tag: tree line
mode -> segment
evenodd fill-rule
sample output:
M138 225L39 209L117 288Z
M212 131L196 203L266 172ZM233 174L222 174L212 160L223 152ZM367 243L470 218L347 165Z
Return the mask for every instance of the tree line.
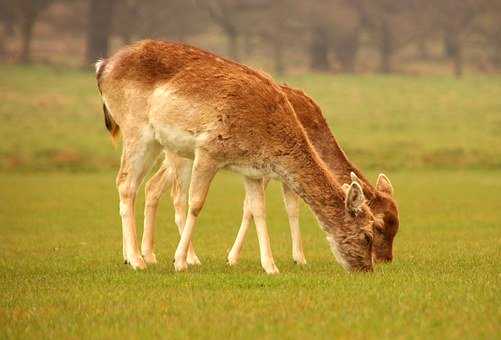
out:
M441 58L452 61L455 76L461 76L469 53L479 54L494 69L501 69L501 0L315 0L309 1L291 0L43 0L0 0L0 58L5 52L6 42L14 36L20 40L20 50L17 60L23 63L30 62L34 28L42 14L55 4L70 10L48 22L55 30L72 30L82 32L85 39L85 62L89 64L98 58L108 55L111 38L117 38L124 44L146 37L185 41L213 29L224 37L225 54L238 62L258 50L272 60L275 73L282 74L288 70L290 55L301 55L305 65L316 71L336 71L350 73L357 72L362 48L370 51L376 61L376 70L383 73L395 72L395 59L403 49L412 48L418 60L428 60L437 56L437 46Z

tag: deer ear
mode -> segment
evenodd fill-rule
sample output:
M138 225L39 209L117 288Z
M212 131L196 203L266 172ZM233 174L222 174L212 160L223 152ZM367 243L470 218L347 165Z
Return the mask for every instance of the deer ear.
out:
M391 195L393 194L393 187L390 181L387 176L382 173L378 175L378 176L376 184L376 188L377 190L388 194Z
M346 195L347 195L350 188L350 185L348 183L344 183L342 186L342 189L345 194Z
M358 183L361 187L362 183L359 177L352 171L351 173L350 171L350 175L352 182L355 182Z
M352 182L348 189L347 196L345 202L346 209L351 213L355 214L359 212L361 208L365 201L365 198L361 187L358 183L354 182Z

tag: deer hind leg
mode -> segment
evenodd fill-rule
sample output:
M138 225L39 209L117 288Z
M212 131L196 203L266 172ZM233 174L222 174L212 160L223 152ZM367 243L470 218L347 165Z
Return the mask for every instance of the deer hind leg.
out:
M304 255L300 231L299 224L299 209L300 203L299 198L287 185L283 184L283 194L284 202L288 216L291 234L292 242L292 256L295 263L303 265L307 263Z
M195 157L192 169L192 174L189 189L188 212L185 224L181 234L181 238L175 253L174 266L177 271L187 270L187 255L189 246L197 217L204 205L210 184L218 169L217 164L211 157L198 149L195 153Z
M171 196L175 212L175 222L178 228L180 236L186 222L186 216L188 209L188 198L191 175L193 164L191 160L190 160L173 155L167 155L165 159L171 159L171 163L174 168L173 171L173 184L171 190ZM194 250L193 243L192 241L189 242L187 256L187 265L200 265L201 263Z
M153 138L153 132L146 126L140 133L126 133L124 130L123 137L124 143L120 169L117 176L116 183L118 189L120 201L120 212L122 223L123 238L125 245L125 260L135 269L145 269L146 265L140 254L137 239L137 228L135 220L135 214L134 205L137 192L146 172L150 167L157 156L160 149L159 145Z
M228 254L227 260L229 265L236 265L241 251L246 234L249 228L252 221L252 215L248 205L248 201L247 192L246 193L243 205L243 212L241 224L234 243L231 249Z
M142 236L141 251L142 255L147 264L151 264L158 263L154 251L154 243L156 216L159 202L164 192L171 184L173 180L172 170L166 162L163 162L158 171L150 178L145 187L145 200L144 219L143 238Z
M250 198L247 189L245 192L245 197L243 207L243 212L241 224L235 241L231 249L228 254L227 260L229 265L236 265L238 261L243 245L244 239L252 221L252 213L249 207L249 202ZM263 179L264 188L266 188L267 184L270 181L267 179Z
M245 177L245 187L248 199L248 205L255 223L259 243L261 264L267 274L278 274L279 271L274 262L266 223L265 204L265 196L264 192L265 186L262 179L253 179Z

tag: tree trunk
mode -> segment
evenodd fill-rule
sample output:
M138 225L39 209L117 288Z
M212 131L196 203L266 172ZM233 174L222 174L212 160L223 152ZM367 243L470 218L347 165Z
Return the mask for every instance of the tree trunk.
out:
M383 73L392 73L392 59L394 51L393 38L391 30L387 22L385 20L383 23L381 35L381 48L380 46L381 60L380 71Z
M357 27L354 30L346 31L339 34L335 37L333 46L335 55L341 66L341 72L348 73L354 73L356 68L356 59L359 47L359 43L360 31Z
M320 27L316 27L313 31L312 41L310 51L310 63L312 70L322 71L326 71L330 69L329 59L328 58L329 48L328 39L328 35L324 29Z
M22 19L21 26L21 51L19 59L19 63L29 63L31 60L31 45L33 30L36 18L36 14L32 12L30 13L26 13Z
M446 31L444 34L443 43L443 56L447 59L451 58L454 54L454 49L455 49L453 41L453 35L449 32Z
M462 77L463 73L463 64L464 66L463 57L463 50L462 45L458 39L455 54L453 58L454 66L454 75L458 78Z
M88 19L87 40L86 55L86 64L93 64L97 59L106 57L108 53L109 43L109 39L111 35L112 25L112 17L114 0L89 0Z
M0 15L0 60L8 59L8 54L7 44L9 40L14 34L14 26L12 10L9 11L9 7L8 9L6 5L1 7L0 6L0 11L4 11Z
M453 65L454 75L458 78L462 76L463 72L463 48L461 40L459 33L450 31L451 32L446 32L444 40L445 53L452 59Z

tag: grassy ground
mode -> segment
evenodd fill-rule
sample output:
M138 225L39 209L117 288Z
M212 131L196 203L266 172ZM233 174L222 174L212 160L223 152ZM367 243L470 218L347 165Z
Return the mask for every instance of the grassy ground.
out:
M282 275L268 278L260 269L256 236L251 233L245 246L241 263L233 269L225 265L225 255L235 235L240 216L241 180L235 176L221 173L212 189L195 236L195 243L204 265L187 273L175 274L171 261L178 238L169 199L164 201L159 222L158 251L160 263L144 272L134 272L121 263L121 235L112 173L98 174L5 175L0 180L2 228L0 266L0 337L71 337L204 336L209 338L234 337L305 337L329 338L333 335L358 338L377 337L495 338L499 336L501 315L500 280L501 265L500 208L501 173L497 172L396 172L393 177L401 206L402 226L396 241L396 262L390 265L378 266L374 275L348 275L335 263L322 234L310 213L303 209L302 227L308 264L304 269L291 262L288 229L277 185L273 186L268 198L270 228L274 254Z
M313 76L288 79L290 83L306 88L325 109L337 135L355 161L364 166L374 180L380 166L389 170L401 209L401 229L397 237L394 264L378 266L372 275L349 275L336 264L314 219L306 208L302 209L301 222L308 265L302 268L293 264L290 257L290 237L277 183L271 185L268 196L268 218L274 254L281 274L270 278L260 270L256 234L251 231L238 266L230 269L224 262L240 221L242 192L241 178L226 172L217 176L195 234L195 244L203 266L175 275L171 262L178 238L169 199L163 202L159 218L157 253L160 263L144 272L134 272L121 263L121 233L112 168L119 157L105 135L92 75L83 72L35 67L26 69L0 66L0 170L0 338L163 337L322 338L498 338L501 331L501 236L500 103L495 94L501 92L500 78L471 77L458 82L448 78L362 77L341 77Z

